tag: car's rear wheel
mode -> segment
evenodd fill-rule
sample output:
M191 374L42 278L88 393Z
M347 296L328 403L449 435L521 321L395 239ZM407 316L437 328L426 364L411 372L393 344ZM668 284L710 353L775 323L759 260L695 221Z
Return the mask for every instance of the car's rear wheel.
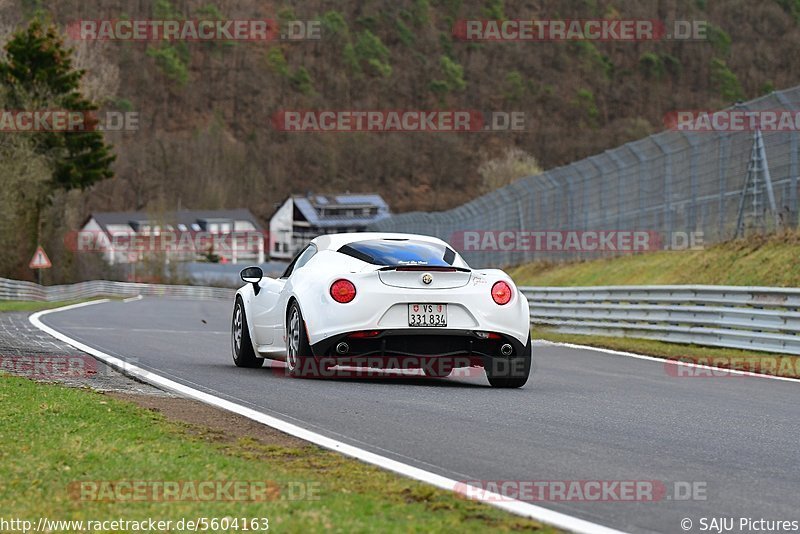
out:
M309 374L308 363L313 360L311 348L309 343L305 326L301 311L297 302L293 302L289 310L286 330L287 334L287 342L286 365L289 376L296 377L303 377Z
M254 368L262 367L265 359L257 357L250 336L242 298L237 296L235 303L232 320L231 336L233 361L237 367Z
M501 388L518 388L523 386L527 381L531 372L532 356L532 345L530 335L527 344L522 354L506 358L499 357L493 358L485 368L488 381L492 387Z

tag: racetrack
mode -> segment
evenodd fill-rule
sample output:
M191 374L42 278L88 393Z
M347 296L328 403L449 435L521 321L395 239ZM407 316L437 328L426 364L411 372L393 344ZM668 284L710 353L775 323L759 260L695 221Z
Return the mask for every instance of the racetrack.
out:
M665 371L665 364L587 350L543 345L534 346L535 375L520 391L491 389L482 373L450 379L380 378L301 380L285 378L278 361L259 369L238 369L231 362L229 328L232 302L145 298L134 302L109 302L45 315L42 322L76 340L175 381L249 407L341 441L456 480L620 481L627 480L662 480L671 495L674 481L705 483L706 500L679 501L666 498L653 502L539 502L542 506L603 525L631 532L681 532L680 519L691 518L698 533L700 517L751 517L755 519L798 519L796 491L800 486L798 454L800 384L754 377L678 378Z

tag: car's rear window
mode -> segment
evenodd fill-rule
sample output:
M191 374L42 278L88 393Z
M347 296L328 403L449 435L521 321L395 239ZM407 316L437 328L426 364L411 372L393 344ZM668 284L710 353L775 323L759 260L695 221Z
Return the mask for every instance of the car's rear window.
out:
M338 252L354 257L371 264L386 266L449 266L453 264L456 256L454 251L448 247L434 243L411 240L378 239L374 240L357 241L341 247Z

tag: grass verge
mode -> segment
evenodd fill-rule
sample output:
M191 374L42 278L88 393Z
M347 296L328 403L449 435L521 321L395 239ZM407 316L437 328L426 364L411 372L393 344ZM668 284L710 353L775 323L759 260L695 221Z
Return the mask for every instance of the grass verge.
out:
M555 530L477 502L471 501L300 441L296 446L278 445L246 437L231 438L225 432L169 421L160 414L95 392L37 383L21 378L0 376L0 508L7 515L35 520L39 517L66 520L146 519L219 518L269 518L270 530L298 532L373 532L528 531L551 532ZM283 496L291 496L285 489L295 487L313 488L319 498L295 500L280 498L266 502L191 501L169 502L146 500L106 502L76 499L69 486L84 481L223 481L273 481Z
M568 343L591 346L664 358L670 360L677 360L711 366L800 379L800 357L772 353L662 342L662 341L637 338L585 335L561 333L550 329L534 327L532 331L532 339L541 339L561 343Z
M786 232L765 237L755 236L714 245L703 250L667 251L630 255L589 261L560 264L540 262L526 264L507 270L518 285L549 286L565 286L681 284L744 285L786 287L800 287L800 262L797 257L800 244L800 232Z

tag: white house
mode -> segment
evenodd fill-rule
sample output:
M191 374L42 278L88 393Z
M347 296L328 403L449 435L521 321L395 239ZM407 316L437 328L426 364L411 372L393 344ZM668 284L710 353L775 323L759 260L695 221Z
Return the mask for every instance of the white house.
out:
M265 236L263 228L253 214L247 209L227 210L184 210L157 214L140 211L134 212L96 212L91 214L73 240L72 247L79 252L100 252L110 264L129 263L140 261L147 255L162 254L166 261L196 261L214 255L223 263L265 263Z
M291 259L308 241L319 235L335 233L363 231L368 225L391 215L389 207L379 194L351 194L333 195L293 195L287 198L273 214L269 222L270 242L269 256L274 259L283 260Z

